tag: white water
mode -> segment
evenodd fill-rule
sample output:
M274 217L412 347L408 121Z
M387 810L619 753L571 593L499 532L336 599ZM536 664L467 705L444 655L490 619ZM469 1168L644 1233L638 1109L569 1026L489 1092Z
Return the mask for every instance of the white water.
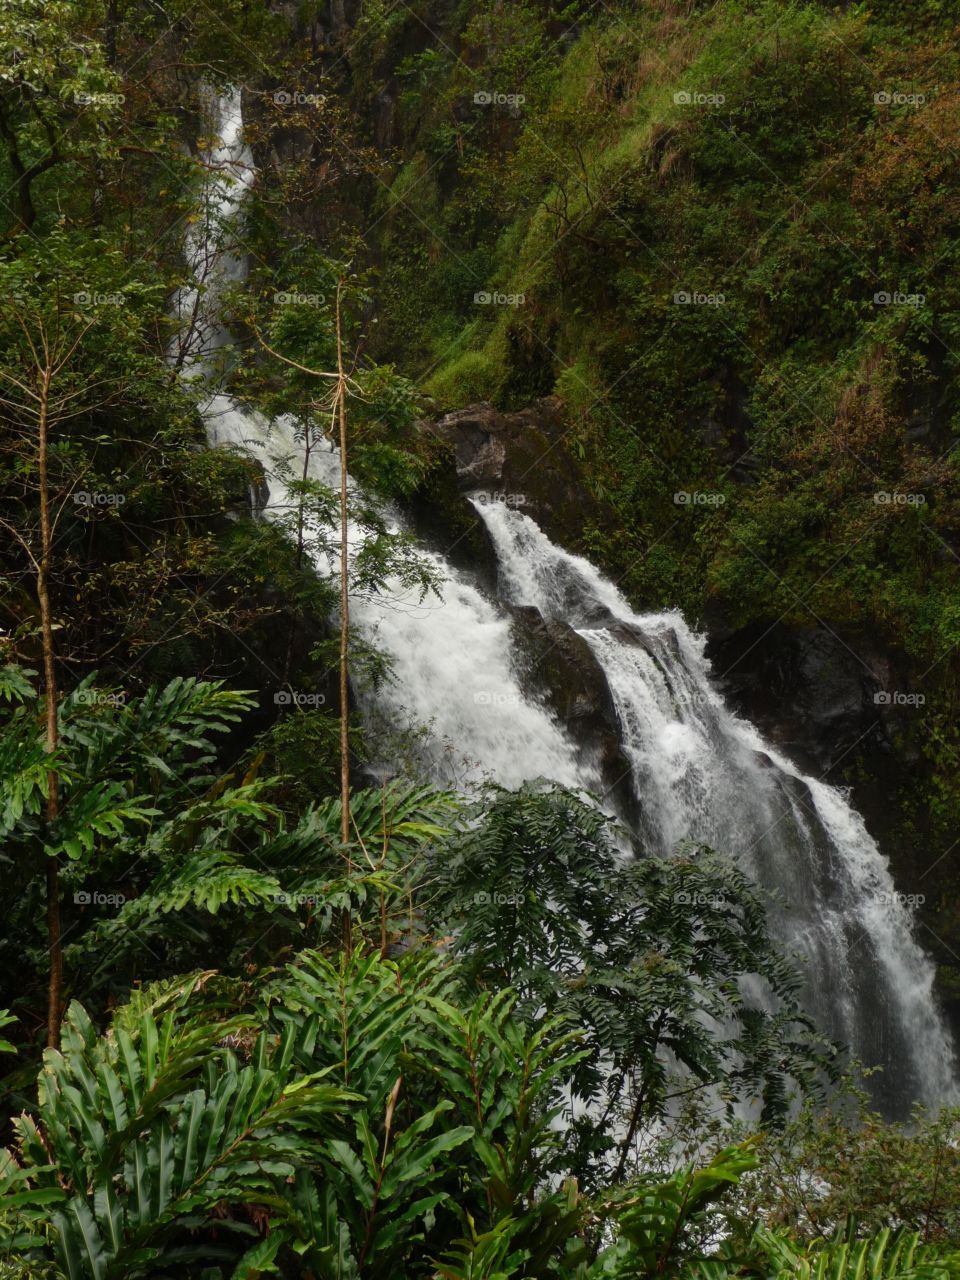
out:
M806 1001L826 1028L867 1062L896 1064L897 1076L879 1084L880 1095L913 1096L934 1104L954 1094L953 1046L933 999L934 966L915 941L910 913L897 893L886 861L842 792L802 773L726 707L711 683L704 638L693 634L679 613L636 615L617 591L589 562L558 549L529 517L500 503L473 503L494 541L505 598L572 625L591 647L612 694L642 813L644 843L666 854L682 839L700 840L735 859L754 879L783 895L785 905L777 912L780 937L808 960Z
M418 591L389 578L378 595L352 597L351 620L366 640L391 660L392 678L375 693L362 694L362 702L393 724L420 723L429 729L423 753L436 780L463 785L486 777L511 788L541 775L574 787L597 784L595 775L581 773L574 748L545 709L524 695L512 663L511 625L508 617L438 556L425 551L419 553L436 575L437 588L421 600ZM277 518L294 505L283 480L290 457L302 465L302 448L294 439L290 423L280 420L271 423L233 408L219 408L210 433L216 443L241 445L263 465L269 495L264 511L267 518ZM332 488L339 483L339 455L328 447L311 453L309 475ZM348 540L353 552L363 544L363 530L350 521ZM316 566L324 576L335 574L338 566L324 556Z
M827 1029L867 1062L888 1065L876 1095L893 1106L917 1099L933 1104L955 1099L953 1048L932 996L933 967L914 940L911 918L896 893L887 865L858 815L839 791L802 774L725 706L712 686L702 638L693 635L679 614L638 616L590 564L555 547L529 518L498 503L476 506L497 550L505 599L530 606L579 630L596 657L613 697L648 847L668 854L679 839L692 838L714 846L785 899L775 921L782 940L809 958L808 1005ZM599 775L551 714L522 687L509 614L435 554L421 553L439 576L438 592L422 601L394 582L380 595L351 602L354 625L393 662L394 680L375 696L362 694L361 705L399 724L411 719L428 726L426 757L435 778L465 784L485 775L509 787L542 775L572 787L598 788ZM266 518L281 519L293 505L283 478L302 464L302 447L289 420L272 421L239 407L222 388L229 337L218 319L216 302L224 286L244 278L244 254L228 242L255 168L243 140L239 93L219 101L220 143L211 152L204 215L191 229L186 248L198 288L181 293L177 305L186 336L181 362L184 376L200 376L213 389L204 409L211 444L240 448L263 464L267 491ZM331 447L312 452L309 473L334 487L340 464ZM362 545L364 530L353 525L350 546ZM316 568L327 575L335 568L321 555Z
M380 596L353 598L350 618L366 638L390 659L394 678L377 693L378 711L395 723L412 721L429 726L426 756L436 776L443 781L465 783L487 777L509 788L541 775L573 787L596 784L595 774L579 769L574 748L545 709L524 695L513 668L509 618L439 557L421 553L438 578L438 589L420 601L417 592L389 580ZM231 244L230 233L254 174L253 158L243 139L240 95L232 94L219 102L218 141L208 155L210 174L202 216L189 229L185 252L198 288L182 291L176 306L185 330L183 372L216 384L218 356L229 349L230 339L217 315L217 300L223 288L244 278L244 254ZM261 463L268 492L264 513L267 518L281 518L295 507L283 477L301 473L303 450L288 419L269 420L238 405L228 394L218 390L203 408L211 444L237 447ZM322 446L312 452L307 473L332 488L339 488L339 456L331 446ZM364 531L351 522L348 539L354 551L363 544ZM316 566L325 575L335 573L337 567L325 558Z

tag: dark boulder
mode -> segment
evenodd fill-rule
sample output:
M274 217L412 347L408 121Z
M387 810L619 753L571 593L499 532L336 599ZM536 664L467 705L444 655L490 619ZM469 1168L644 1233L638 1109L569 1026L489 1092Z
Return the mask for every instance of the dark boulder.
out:
M708 651L717 681L733 704L789 755L818 776L828 777L856 750L890 753L890 726L896 719L897 706L887 707L884 691L897 686L897 662L861 637L842 637L827 627L800 628L758 623L735 631L712 628Z
M516 412L502 412L486 401L420 424L420 429L445 441L451 448L453 479L461 493L484 492L498 494L536 520L550 536L566 547L575 543L586 521L597 516L596 504L587 493L577 467L563 443L569 429L561 400L550 396Z
M516 607L511 608L520 651L526 664L522 673L525 687L535 693L563 725L586 761L593 765L599 775L601 794L631 830L639 828L639 812L631 783L630 764L621 746L618 717L605 675L586 640L567 624L557 620L543 618L535 607Z

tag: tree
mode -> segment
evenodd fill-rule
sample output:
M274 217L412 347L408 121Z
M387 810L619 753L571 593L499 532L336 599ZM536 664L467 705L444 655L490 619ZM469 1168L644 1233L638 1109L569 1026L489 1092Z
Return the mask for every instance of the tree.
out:
M348 405L365 399L363 382L355 375L360 352L355 350L350 373L345 352L345 303L349 288L359 301L362 297L355 277L349 277L341 270L335 277L331 333L322 311L317 324L301 320L302 308L292 322L288 310L275 317L273 329L295 341L289 344L314 352L332 337L333 371L304 362L311 357L295 358L287 351L280 351L254 327L261 345L285 370L283 397L275 397L275 402L293 399L300 422L303 445L302 471L297 489L296 532L298 557L302 557L307 524L306 499L319 493L310 480L310 455L317 441L318 422L326 416L328 433L338 441L339 595L339 648L338 652L341 837L349 874L351 833L350 828L350 606L351 582L356 569L352 563L349 539L351 504L348 440ZM400 569L405 579L418 581L423 596L433 581L426 560L404 555L405 539L387 533L381 518L372 512L375 537L367 541L356 558L361 580L368 579L371 565L378 580L392 569ZM326 392L318 396L304 387L304 380L329 384ZM344 915L344 946L350 950L350 918ZM387 548L387 560L384 564L381 548Z
M9 946L31 948L30 925L34 900L30 871L37 850L58 873L47 879L49 966L47 1017L48 1043L57 1044L64 969L60 923L62 870L74 884L85 875L102 879L120 850L131 854L128 838L133 827L149 826L151 818L161 816L164 790L181 799L176 766L196 768L211 760L203 734L226 728L246 700L191 681L178 681L158 697L155 692L140 704L124 705L114 692L96 690L89 679L63 698L49 696L44 737L38 742L28 703L9 716L0 734L2 828L8 850L25 854L15 865L16 876L26 873L20 909L11 913ZM52 946L49 922L51 909L56 927ZM78 889L80 901L91 896ZM116 891L101 894L112 900Z
M179 1266L233 1256L243 1275L268 1267L284 1242L309 1240L306 1224L285 1185L318 1155L323 1141L341 1132L343 1118L359 1096L322 1080L324 1073L303 1074L292 1060L293 1028L279 1042L253 1018L184 1019L181 1010L202 979L195 977L166 985L149 1000L140 999L117 1013L109 1036L99 1037L81 1005L72 1004L66 1020L63 1051L48 1051L36 1116L24 1115L16 1122L16 1148L0 1154L0 1212L10 1204L18 1206L4 1249L55 1259L69 1276L97 1278L163 1274L175 1258ZM260 1233L267 1221L273 1229L268 1236Z
M7 453L24 492L36 494L36 502L0 519L0 523L13 537L34 570L44 684L45 752L54 760L58 744L58 685L55 608L52 596L53 555L59 526L73 499L116 501L117 495L79 491L80 483L93 467L91 423L109 406L119 405L146 371L155 373L155 364L143 350L141 317L128 318L124 304L143 290L136 284L110 290L96 288L118 264L96 241L78 251L66 235L49 236L41 256L34 247L0 267L0 280L11 303L0 322L0 417L6 429ZM61 1003L62 967L58 856L52 853L47 860L47 920L50 961L47 1033L50 1046L57 1042ZM46 784L46 821L52 830L59 820L59 777L52 764Z
M20 3L0 5L0 131L16 192L16 216L20 229L31 230L38 218L33 183L49 170L72 161L114 153L114 147L99 125L123 104L119 81L105 57L103 47L85 28L81 6L62 0L24 0Z
M781 1133L768 1133L757 1146L758 1169L744 1179L738 1215L745 1221L761 1221L774 1229L783 1229L805 1243L829 1237L853 1220L862 1234L886 1229L918 1233L924 1241L951 1244L960 1236L960 1113L951 1107L931 1115L918 1108L905 1124L892 1124L867 1110L864 1095L834 1099L826 1109L806 1104Z
M358 950L333 960L308 949L251 998L248 988L201 973L163 982L114 1012L108 1034L100 1036L79 1004L70 1006L61 1050L48 1050L35 1109L15 1122L16 1145L0 1155L0 1255L37 1266L54 1260L76 1280L166 1276L173 1262L192 1278L225 1266L234 1277L274 1268L287 1275L367 1279L434 1274L430 1256L445 1251L471 1218L491 1227L501 1202L513 1207L514 1239L530 1277L557 1277L580 1220L579 1200L545 1191L537 1176L557 1142L551 1126L556 1081L572 1051L572 1037L553 1026L530 1035L510 1019L509 999L454 1007L455 985L449 966L429 950L412 952L395 962ZM474 1087L479 1063L486 1081L480 1097Z
M267 963L299 944L308 924L316 937L328 937L335 917L348 909L384 950L388 924L386 904L398 898L398 911L407 911L402 891L408 862L425 840L443 838L454 798L433 788L398 783L378 792L357 791L352 813L352 848L363 869L344 876L339 801L317 802L288 824L269 798L276 780L257 776L256 762L237 776L220 768L215 740L232 732L253 701L216 683L179 678L136 699L87 679L58 702L57 748L51 759L58 778L59 806L52 825L44 814L51 758L36 727L29 674L9 667L2 686L20 703L0 722L0 829L7 854L11 907L1 951L10 999L26 1024L33 1020L33 985L47 967L47 954L36 938L37 895L34 868L38 851L60 860L70 908L65 963L69 988L82 990L86 1003L123 1000L135 983L203 964L215 953L226 970L240 972L253 961Z
M326 406L338 430L340 483L339 496L340 548L339 589L339 680L341 841L346 852L350 843L350 747L349 724L349 589L350 557L348 535L348 516L347 377L344 367L341 300L343 287L342 279L337 280L335 305L335 328L336 374L312 369L278 353L264 341L266 349L285 364L310 377L331 379L333 384ZM345 912L343 924L345 950L351 949L351 927L350 915ZM303 476L305 482L309 468L309 427L305 433ZM302 554L304 521L302 505L298 513L298 554ZM347 871L351 869L347 853Z
M764 1124L785 1117L792 1087L818 1095L835 1072L836 1049L821 1038L797 1001L799 976L768 937L765 901L743 874L707 849L689 845L673 859L627 858L616 852L612 822L591 802L547 783L529 783L513 793L495 788L473 807L456 836L427 858L420 899L432 928L453 934L469 990L517 989L520 1014L532 1021L561 1014L583 1029L590 1052L570 1077L572 1158L578 1175L593 1181L610 1176L606 1161L613 1152L613 1176L620 1180L638 1159L636 1145L645 1125L663 1116L674 1098L711 1091L729 1108L737 1100L760 1099ZM740 982L764 987L764 1002L745 998Z

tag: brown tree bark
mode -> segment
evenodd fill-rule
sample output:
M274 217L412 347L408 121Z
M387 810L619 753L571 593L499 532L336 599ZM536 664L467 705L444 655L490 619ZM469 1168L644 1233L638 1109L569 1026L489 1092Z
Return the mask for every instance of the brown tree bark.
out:
M41 636L46 702L45 750L51 754L56 751L58 743L58 704L53 620L49 586L52 545L52 527L48 465L50 389L53 372L49 358L41 376L38 409L38 468L41 550L37 571L37 591L41 622ZM62 938L60 908L59 864L57 858L48 856L46 870L48 943L50 959L47 1012L47 1043L49 1047L59 1048L63 976ZM59 778L55 768L48 771L46 814L48 826L53 826L59 815Z
M336 303L337 389L340 457L340 634L339 663L341 834L343 849L348 850L350 834L349 716L349 674L348 661L349 625L348 476L346 395L347 391L343 359L341 298L341 287L338 283ZM352 922L349 909L345 909L343 924L344 949L348 955L352 952ZM348 871L353 869L348 851L346 853Z

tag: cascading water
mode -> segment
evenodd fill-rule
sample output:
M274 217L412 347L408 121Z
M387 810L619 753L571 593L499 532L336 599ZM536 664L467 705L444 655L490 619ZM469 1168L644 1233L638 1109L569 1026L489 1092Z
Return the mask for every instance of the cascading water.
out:
M386 583L380 598L355 598L350 609L355 626L392 662L393 680L377 694L380 712L397 722L412 714L430 729L427 757L438 780L461 783L487 776L507 787L544 775L572 787L597 785L594 772L579 767L576 750L546 711L523 693L511 661L510 620L459 574L453 573L440 557L422 553L438 583L436 591L422 601L397 583ZM229 350L230 337L219 318L217 304L222 288L243 279L246 263L231 241L231 230L254 174L253 156L244 142L240 94L236 91L220 98L216 107L218 139L205 158L210 176L205 186L202 216L190 226L185 252L196 287L182 291L176 302L184 333L177 348L184 376L199 377L212 389L203 411L211 444L238 447L261 463L268 495L264 509L267 518L277 518L295 506L284 481L292 458L302 465L303 450L288 419L270 420L237 404L220 386L224 375L223 353ZM339 457L331 447L312 450L308 473L332 488L339 486ZM351 522L348 536L352 547L362 546L364 531ZM317 567L324 575L337 571L325 559Z
M436 781L463 784L486 777L511 788L532 777L547 776L572 787L596 786L596 776L579 768L575 749L544 708L524 695L512 662L510 620L438 555L420 553L432 572L437 588L422 600L418 592L388 579L376 596L354 596L350 616L364 638L390 659L392 678L375 693L361 694L361 703L391 723L400 724L414 716L428 731L423 753ZM256 416L220 407L212 431L217 442L239 445L262 463L268 495L264 513L268 519L291 509L293 504L283 479L290 457L302 464L302 448L293 437L292 424L281 419L270 423ZM332 488L339 483L339 456L332 448L311 453L308 474ZM347 536L352 550L363 544L364 531L351 520ZM324 576L335 573L338 567L324 556L316 566Z
M736 859L748 873L783 896L776 920L781 938L808 960L807 1003L825 1028L866 1062L888 1067L873 1093L892 1112L918 1100L933 1104L956 1100L953 1047L932 995L933 967L914 939L911 919L892 883L887 865L857 814L839 791L802 774L729 710L711 684L702 640L692 634L679 614L638 616L590 564L557 548L529 518L500 504L475 504L496 548L506 602L531 606L577 630L591 649L611 691L641 819L641 835L649 850L667 854L683 837L701 841ZM523 687L509 613L435 554L423 552L438 581L437 592L421 600L388 583L381 597L354 601L351 615L364 636L391 659L394 679L376 695L377 711L396 722L411 716L428 728L428 762L437 780L465 783L485 775L509 787L542 775L572 787L599 788L598 774L552 715ZM211 391L204 410L211 444L240 447L262 463L268 496L263 514L274 519L291 507L285 480L291 458L302 464L302 449L288 420L269 420L241 408L224 392L216 355L229 348L229 337L217 318L217 298L224 285L243 278L243 255L230 249L228 232L254 174L252 155L243 143L240 94L227 94L218 103L220 143L210 152L204 214L187 236L187 256L198 285L176 301L185 334L179 360L185 376L202 376ZM318 449L309 458L309 473L333 487L340 465L333 449ZM350 545L361 546L365 530L351 526ZM321 556L318 571L335 571Z
M906 1095L934 1104L953 1095L953 1048L932 994L934 967L913 938L912 921L884 860L857 813L838 790L803 774L765 743L755 729L732 713L712 686L702 638L693 635L680 614L638 615L589 562L558 549L529 517L505 505L474 503L496 549L505 598L572 625L591 647L612 694L640 805L645 846L667 854L681 839L699 840L734 858L756 881L778 891L784 904L775 909L781 938L807 960L806 1002L825 1028L867 1062L888 1064L888 1076L879 1082L878 1097L890 1105Z

